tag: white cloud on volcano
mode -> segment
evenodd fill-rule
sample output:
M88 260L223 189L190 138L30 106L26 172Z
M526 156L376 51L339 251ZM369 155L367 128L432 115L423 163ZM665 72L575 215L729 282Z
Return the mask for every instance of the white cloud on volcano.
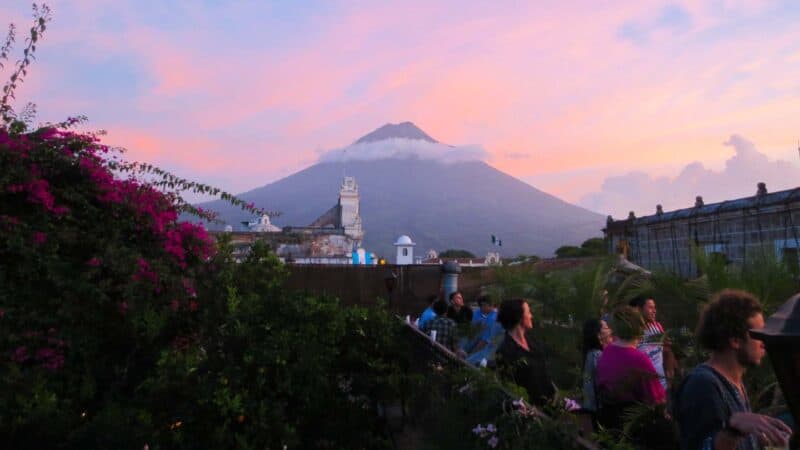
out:
M355 160L374 160L392 158L405 158L416 157L422 159L428 159L448 163L468 161L484 161L488 159L488 152L482 147L478 145L453 146L413 139L391 138L379 141L355 144L346 147L330 150L321 154L318 162L335 162Z

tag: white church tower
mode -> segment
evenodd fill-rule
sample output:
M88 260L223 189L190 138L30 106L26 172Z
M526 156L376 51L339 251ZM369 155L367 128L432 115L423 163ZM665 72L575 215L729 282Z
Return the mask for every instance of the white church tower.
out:
M359 200L358 186L354 177L345 177L340 188L339 204L340 208L340 226L345 229L345 234L355 240L360 247L364 235L359 208L360 201Z
M414 263L413 249L416 244L412 241L410 237L406 235L401 235L394 244L397 250L396 257L396 265L409 265Z

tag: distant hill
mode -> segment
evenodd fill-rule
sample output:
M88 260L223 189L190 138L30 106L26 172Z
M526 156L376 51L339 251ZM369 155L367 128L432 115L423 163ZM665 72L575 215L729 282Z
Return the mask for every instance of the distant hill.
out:
M556 198L533 187L480 161L446 163L436 160L410 156L406 157L318 163L278 181L238 195L243 199L271 210L281 211L282 215L272 221L277 225L307 225L336 203L343 173L355 177L359 187L361 202L360 208L365 232L364 246L368 250L394 259L393 243L398 235L407 234L417 243L416 252L422 254L429 249L462 248L481 256L493 248L490 239L492 233L502 239L504 246L498 249L505 257L527 252L549 257L561 245L579 245L587 238L601 235L604 217ZM225 221L236 227L242 221L252 218L220 200L199 205L218 212ZM396 130L419 130L431 143L435 141L411 123L391 126ZM359 140L373 136L385 126ZM383 139L399 138L389 133Z

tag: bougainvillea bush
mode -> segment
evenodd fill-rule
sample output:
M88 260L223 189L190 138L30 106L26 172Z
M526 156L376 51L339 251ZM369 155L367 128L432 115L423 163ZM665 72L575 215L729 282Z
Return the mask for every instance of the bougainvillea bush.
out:
M244 262L236 263L225 246L219 252L201 225L178 221L177 200L146 182L118 176L110 167L121 167L111 151L92 136L55 128L43 128L31 133L10 133L0 128L0 439L12 448L195 448L378 448L389 444L378 413L386 402L396 398L402 383L404 354L396 337L397 323L384 311L340 307L336 300L286 292L283 283L286 271L270 250L258 244Z
M132 414L124 421L147 422L147 417L136 410L126 410L123 399L136 397L136 389L149 374L163 349L179 345L192 337L200 308L195 287L197 277L207 276L209 259L215 249L203 226L179 221L173 199L148 184L132 178L121 178L109 169L110 150L92 136L47 126L34 132L13 134L0 128L0 353L2 360L0 418L5 438L46 442L50 436L62 438L89 425L99 414Z
M154 166L124 161L120 152L102 144L95 134L72 131L81 118L29 131L35 109L31 104L18 114L11 106L16 87L22 82L50 16L48 7L34 5L34 22L22 53L0 95L0 447L13 449L90 448L126 449L277 448L382 448L391 445L383 412L406 385L407 352L397 337L398 322L382 309L342 308L335 299L286 291L286 270L268 248L257 244L243 263L235 261L224 241L218 246L201 225L178 220L183 211L207 220L213 215L187 204L179 194L185 190L217 196L257 216L266 212L216 188L178 178ZM13 25L0 51L0 69L4 68L16 36Z

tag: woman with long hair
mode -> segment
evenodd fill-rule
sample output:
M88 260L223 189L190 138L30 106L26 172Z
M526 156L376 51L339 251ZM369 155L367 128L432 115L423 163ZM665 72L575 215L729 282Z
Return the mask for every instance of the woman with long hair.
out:
M603 351L612 339L612 330L604 320L598 319L590 319L585 321L583 326L582 349L583 359L584 363L583 368L583 397L582 406L583 410L593 413L597 411L596 381L596 368Z

